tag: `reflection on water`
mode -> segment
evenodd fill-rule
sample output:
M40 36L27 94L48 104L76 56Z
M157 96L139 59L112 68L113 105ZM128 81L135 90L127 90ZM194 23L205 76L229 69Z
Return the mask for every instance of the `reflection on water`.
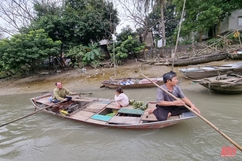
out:
M135 160L143 161L152 160L156 161L159 160L163 161L172 160L196 161L205 160L242 160L241 152L237 150L236 156L231 158L224 158L220 156L221 150L223 146L234 146L222 136L199 118L192 119L176 125L162 129L154 130L127 130L108 128L102 127L71 121L43 113L39 113L0 128L0 160L37 161L51 161L56 160L60 161L101 160L105 161L122 160ZM242 131L241 126L242 121L241 118L241 95L221 95L210 92L198 85L189 83L187 84L181 83L184 92L196 105L201 111L203 116L224 132L237 143L242 145L241 135ZM29 98L40 94L27 94L21 95L0 96L0 101L1 115L0 124L4 123L32 112L34 107L30 102ZM154 101L155 97L156 88L149 88L145 89L125 89L125 93L131 98L138 100ZM91 96L96 97L113 98L116 90L104 89L97 89Z

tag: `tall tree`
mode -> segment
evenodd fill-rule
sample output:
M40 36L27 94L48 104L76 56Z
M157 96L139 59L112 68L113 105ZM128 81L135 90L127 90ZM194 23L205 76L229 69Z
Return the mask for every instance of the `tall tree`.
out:
M112 32L119 21L117 17L117 11L113 7L113 3L97 0L66 0L65 6L51 6L48 4L43 5L39 3L35 4L35 9L38 16L36 21L32 22L31 26L28 30L43 28L53 40L61 40L63 45L62 48L69 48L73 46L81 44L81 43L86 45L91 42L96 42L104 38L111 37Z
M160 12L161 16L160 23L160 31L162 35L162 46L165 46L166 42L165 28L164 13L165 4L165 0L137 0L139 4L140 3L143 3L147 10L145 11L149 12L150 10L150 6L151 8L156 7L154 8L160 7Z
M188 35L192 32L198 32L199 34L199 41L202 41L202 36L204 32L210 30L208 29L216 27L216 31L214 32L214 36L215 36L220 33L220 23L226 18L230 16L231 12L242 7L242 3L235 0L229 0L231 1L223 0L207 0L206 2L203 0L190 0L186 2L185 16L184 21L182 26L181 35L186 36L184 35ZM178 15L182 10L182 1L178 0L175 0L174 2L176 5Z
M175 13L175 5L170 4L169 6L168 4L164 11L165 30L166 41L170 41L166 43L172 44L174 43L171 38L171 37L174 33L174 32L178 25L178 21L177 16L173 13ZM154 33L154 38L160 40L162 36L161 37L159 33L160 27L160 16L161 18L160 11L160 7L156 8L146 17L146 19L149 25L148 26L153 29Z
M27 71L33 71L37 69L36 67L44 60L49 58L49 56L56 56L59 52L59 47L61 43L60 41L54 41L48 37L48 35L44 32L43 28L42 30L30 31L29 33L25 34L17 34L13 35L10 39L4 39L0 41L0 66L2 71L6 71L11 72L14 74L19 73L23 73Z

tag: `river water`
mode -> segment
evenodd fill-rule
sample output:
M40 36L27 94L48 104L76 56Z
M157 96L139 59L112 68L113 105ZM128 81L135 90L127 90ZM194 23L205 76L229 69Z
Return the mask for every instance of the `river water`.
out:
M91 161L95 160L102 161L122 161L126 160L137 161L168 161L215 161L242 160L242 154L238 149L235 156L227 157L221 156L222 149L227 146L234 147L232 144L202 120L198 117L166 128L154 130L129 130L108 128L81 123L60 118L40 112L34 115L5 126L0 128L0 161L14 160L19 161ZM191 99L200 110L202 115L237 143L242 146L242 127L241 129L242 120L241 99L242 95L223 95L214 93L199 85L186 81L181 80L180 86L187 97ZM34 107L28 99L41 94L39 93L32 94L10 95L0 96L0 105L1 113L0 124L4 123L27 114L33 112ZM127 89L123 91L131 98L138 100L153 101L155 98L156 88L149 88L145 89ZM94 89L92 97L113 98L115 91L108 89Z

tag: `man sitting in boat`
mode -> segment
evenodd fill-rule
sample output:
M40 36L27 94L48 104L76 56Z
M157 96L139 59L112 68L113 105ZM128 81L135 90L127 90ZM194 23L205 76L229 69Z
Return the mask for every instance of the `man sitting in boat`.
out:
M179 115L184 112L188 112L189 110L183 105L187 105L192 109L196 111L196 112L200 114L200 112L198 108L196 108L194 104L184 95L179 86L177 86L178 81L176 73L172 71L169 72L164 74L163 76L163 80L165 84L161 85L161 88L162 88L167 91L166 92L162 90L159 88L157 90L157 96L156 94L157 100L156 109L152 109L148 112L151 113L153 112L157 119L157 120L162 121L167 120L168 117L173 116ZM180 100L177 100L168 94L168 92L169 92L177 98L180 98Z
M53 98L52 102L56 103L59 102L63 102L72 100L72 97L66 95L72 95L77 94L72 92L71 92L65 88L61 86L63 85L62 84L61 82L57 82L55 83L56 87L53 91Z
M116 89L116 93L114 99L116 102L117 109L118 108L124 107L129 105L129 100L126 94L123 93L123 89L120 87L119 87Z

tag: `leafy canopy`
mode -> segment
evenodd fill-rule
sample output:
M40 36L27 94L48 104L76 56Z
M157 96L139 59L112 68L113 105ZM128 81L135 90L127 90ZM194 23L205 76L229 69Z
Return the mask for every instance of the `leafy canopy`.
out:
M18 72L23 73L27 71L36 69L36 65L37 66L45 59L47 59L50 55L54 56L58 54L59 52L59 47L62 43L59 41L54 41L50 38L48 36L42 28L41 30L31 31L27 34L17 34L12 36L11 39L4 39L0 41L0 64L1 70L10 71L13 73Z
M53 5L49 4L35 3L35 11L37 12L37 16L35 21L33 21L29 29L22 29L25 31L40 29L44 29L48 34L48 36L54 40L60 40L63 44L62 48L67 50L73 47L81 44L88 45L91 41L96 42L102 39L111 37L111 33L113 32L114 28L118 23L119 21L117 16L117 12L114 8L112 3L107 1L101 0L66 0L64 6Z
M185 36L189 34L193 31L194 32L199 32L208 31L210 28L217 27L217 29L216 33L220 33L219 28L220 24L223 20L231 15L231 12L242 7L242 3L236 0L205 0L207 1L201 0L188 0L190 1L186 1L185 11L185 15L183 23L182 22L181 36ZM183 1L178 0L174 0L174 4L176 4L176 7L178 15L181 14L183 3Z
M125 28L127 29L123 29L121 33L118 35L117 36L117 42L115 42L114 46L109 46L109 50L112 54L112 61L117 61L114 63L119 64L126 59L129 55L135 57L137 57L137 54L141 52L145 47L145 44L140 42L137 36L137 33L132 31L132 29L130 28ZM115 59L113 59L114 57L115 55ZM115 47L114 49L112 48Z

